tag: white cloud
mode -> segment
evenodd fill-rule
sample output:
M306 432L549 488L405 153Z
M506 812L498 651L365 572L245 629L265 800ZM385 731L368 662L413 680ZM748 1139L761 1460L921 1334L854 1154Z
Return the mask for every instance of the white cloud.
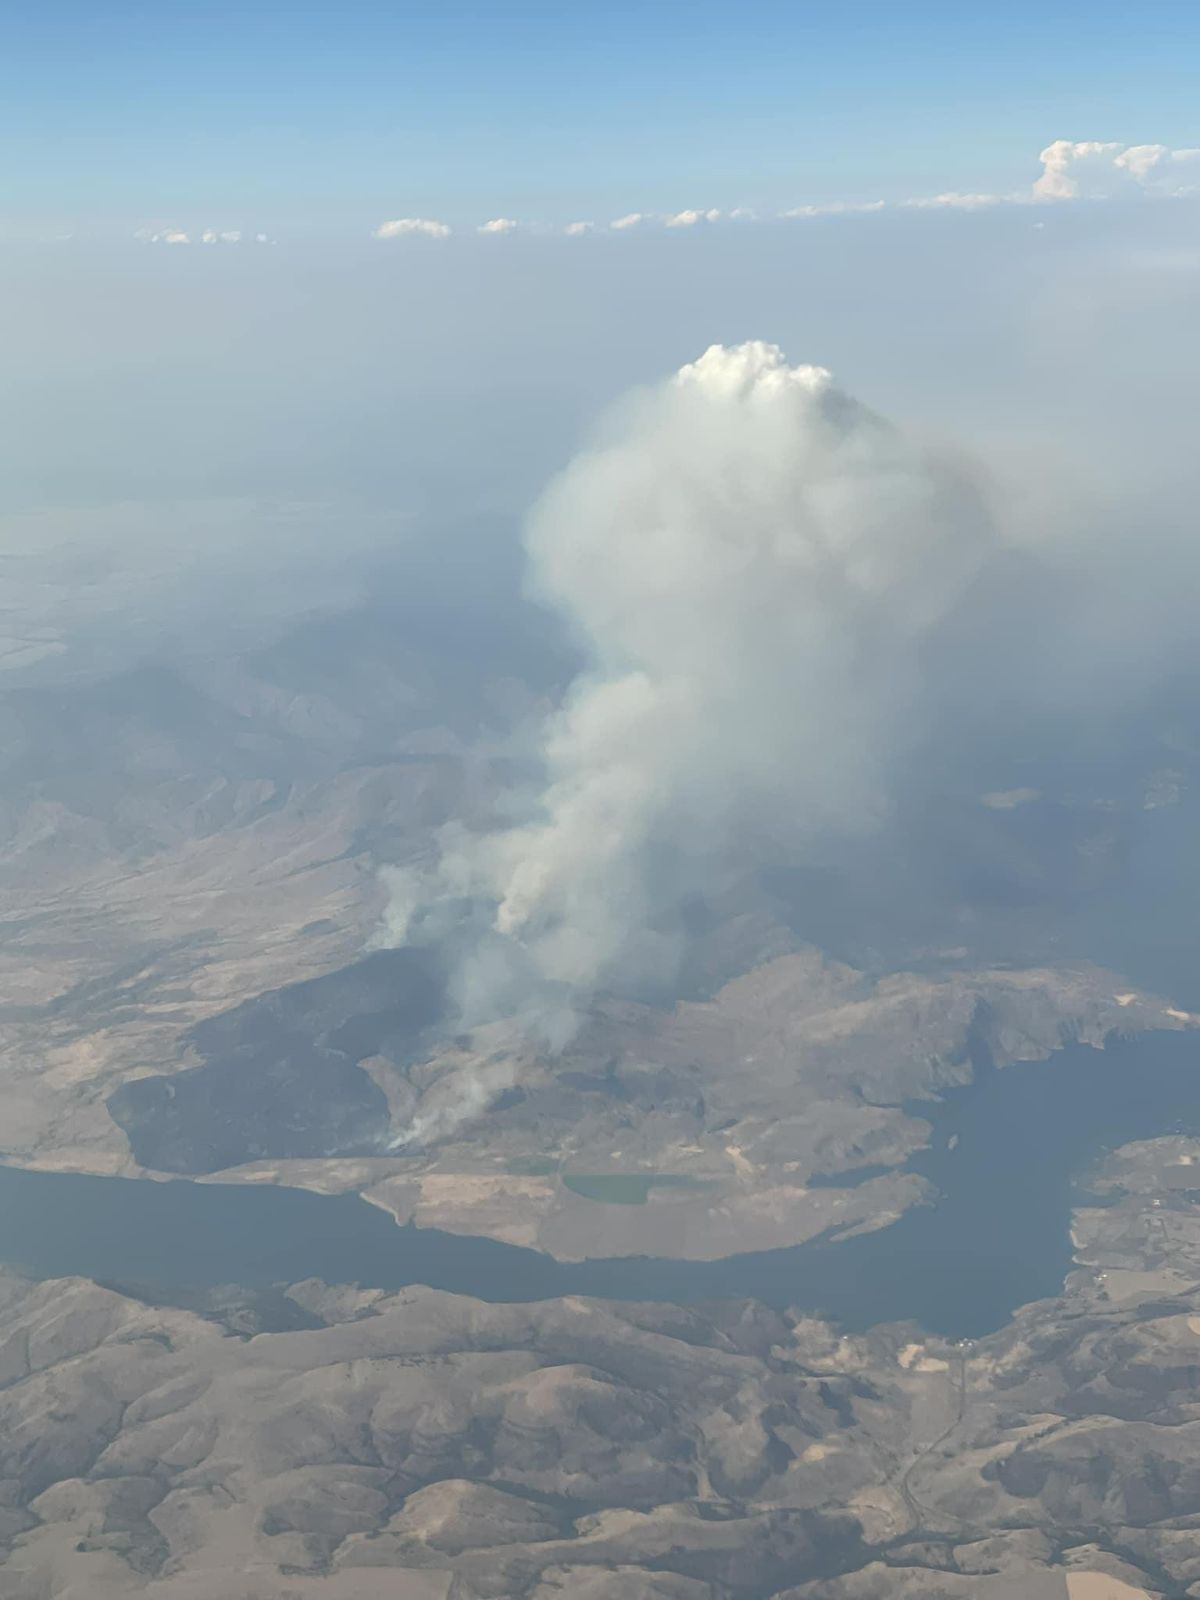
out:
M373 237L380 240L388 240L399 237L414 235L440 239L450 236L452 229L447 223L433 219L407 217L384 221L373 232Z
M1042 173L1033 186L1032 195L1039 200L1103 199L1138 191L1161 196L1178 196L1192 192L1200 183L1200 148L1173 149L1161 144L1126 145L1115 141L1073 141L1062 139L1053 142L1041 152Z
M824 216L852 214L864 214L882 211L886 208L886 202L881 200L866 202L837 201L818 204L808 204L789 209L779 214L784 218L812 218Z
M835 200L803 204L774 213L778 219L802 219L873 214L896 210L925 211L974 211L1039 202L1114 198L1127 193L1173 198L1200 192L1200 147L1173 148L1155 143L1130 145L1117 141L1057 139L1040 153L1041 173L1029 187L1004 193L954 190L890 200ZM729 209L689 207L658 215L633 210L609 221L608 230L622 232L648 224L679 230L722 219L755 222L771 220L747 206ZM523 224L503 214L475 225L480 235L505 235L530 225L534 233L582 237L596 230L592 220L574 220L564 224ZM402 217L381 222L373 231L373 238L387 240L412 235L444 240L454 231L447 222L423 217ZM248 237L237 230L205 229L196 233L175 227L140 231L135 237L155 243L237 243ZM271 242L261 233L254 236L257 243Z
M243 243L247 237L241 230L205 228L193 233L173 227L161 229L144 228L137 231L134 236L138 241L176 245L199 243L206 245L223 244L231 245ZM267 235L260 233L254 236L258 243L269 243Z
M1115 158L1124 148L1120 143L1093 141L1071 141L1059 139L1041 151L1042 174L1033 185L1033 194L1039 199L1070 199L1079 197L1081 177L1088 167L1095 167L1102 171L1111 172Z
M690 227L702 220L713 222L720 218L721 212L717 209L713 208L707 210L687 209L666 217L665 222L668 227L675 228Z
M1136 179L1153 187L1161 184L1169 194L1192 194L1200 182L1200 147L1188 147L1171 150L1161 146L1135 146L1127 149L1117 161L1117 165L1128 172Z
M1116 141L1079 141L1057 140L1041 151L1042 173L1030 188L1004 193L950 191L891 202L837 201L799 206L780 213L783 218L804 218L877 212L894 209L926 211L947 210L976 211L1002 206L1027 205L1033 202L1110 198L1126 193L1178 196L1200 191L1200 149L1174 149L1156 144L1128 146Z
M1192 151L1175 152L1160 144L1145 144L1126 148L1115 159L1115 166L1128 174L1138 181L1143 182L1154 176L1163 163L1173 161L1178 154L1186 157L1197 153Z
M948 209L973 211L1010 203L1025 202L1029 197L1021 194L1003 195L984 193L951 191L935 195L909 199L902 202L904 208L926 210Z

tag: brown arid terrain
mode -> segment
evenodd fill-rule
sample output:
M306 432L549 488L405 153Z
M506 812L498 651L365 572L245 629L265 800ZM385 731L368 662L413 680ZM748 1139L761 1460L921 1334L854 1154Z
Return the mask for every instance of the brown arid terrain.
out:
M564 1261L632 1253L704 1260L887 1224L928 1193L904 1162L928 1138L919 1103L970 1079L978 1051L997 1064L1043 1059L1067 1041L1191 1025L1191 1015L1101 967L1045 960L1021 968L989 962L980 947L911 948L908 965L864 973L803 943L759 886L731 890L689 955L697 997L666 1008L605 999L592 1005L565 1051L549 1056L505 1023L450 1036L436 951L365 952L381 930L380 862L427 858L445 821L485 825L504 778L502 726L538 704L534 688L515 679L471 690L398 648L391 628L339 618L303 624L278 645L187 673L144 667L67 688L17 682L0 697L5 802L0 809L0 988L0 1155L8 1164L97 1173L259 1183L359 1192L401 1221L533 1247ZM624 1184L644 1185L644 1205L595 1204ZM1095 870L1091 820L1066 853ZM994 794L975 808L991 829L1025 812L996 811Z
M154 1306L80 1279L36 1284L5 1276L0 1311L0 1590L8 1600L222 1597L226 1600L551 1600L1140 1600L1200 1594L1200 1204L1180 1185L1200 1146L1174 1137L1115 1151L1100 1180L1115 1203L1076 1214L1079 1264L1060 1298L1024 1306L1002 1330L976 1342L944 1342L903 1324L848 1337L821 1319L733 1301L705 1310L575 1299L503 1307L420 1288L389 1294L304 1282L279 1295L188 1310Z
M434 1149L363 1192L405 1221L532 1246L564 1260L638 1253L704 1259L801 1243L820 1234L884 1225L927 1194L925 1185L902 1164L928 1137L927 1123L903 1108L971 1080L973 1049L1000 1066L1045 1058L1070 1039L1100 1046L1109 1032L1188 1028L1191 1016L1157 999L1132 992L1100 969L901 973L876 982L809 949L773 961L723 986L709 1003L684 1003L667 1013L632 1007L606 1009L556 1063L513 1054L509 1083L523 1092L520 1103L449 1131ZM645 1206L591 1206L562 1181L564 1173L608 1178L642 1174L652 1182ZM456 1073L485 1074L489 1063L452 1054L437 1060L429 1097L436 1098ZM844 1188L831 1179L864 1167L879 1174Z
M600 1006L565 1052L551 1057L500 1026L412 1052L412 1029L396 1022L392 1046L357 1019L404 993L401 959L373 958L272 991L230 1010L212 1003L222 981L260 981L283 964L278 947L233 930L216 955L194 950L137 967L110 987L85 983L8 1023L8 1072L0 1089L8 1162L36 1167L359 1191L400 1221L537 1248L560 1260L639 1254L707 1260L887 1224L928 1193L904 1160L927 1141L928 1125L910 1108L972 1078L972 1050L1000 1065L1045 1058L1070 1039L1100 1046L1109 1033L1190 1027L1190 1015L1100 969L965 970L954 965L876 980L801 948L723 986L710 1002L685 1002L668 1011L629 1004ZM359 865L313 863L301 852L285 871L328 881L326 932L316 933L307 960L345 948L344 914L370 902L371 879ZM645 1205L595 1205L607 1184L645 1183ZM275 910L278 861L270 857L259 894L233 903ZM836 1176L867 1167L875 1174L839 1187ZM293 928L287 948L306 943Z
M1072 1223L1077 1267L1060 1298L1024 1307L999 1332L966 1346L903 1324L850 1334L818 1316L732 1300L698 1309L575 1298L501 1306L418 1287L396 1293L317 1282L175 1296L73 1279L0 1278L0 1595L6 1600L938 1600L1127 1600L1200 1594L1200 1215L1190 1178L1200 1147L1181 1135L1123 1146L1110 1157ZM699 1261L881 1229L931 1195L908 1161L931 1137L922 1109L988 1066L1045 1060L1064 1044L1195 1025L1191 1013L1100 966L1062 959L1043 945L1019 968L972 946L923 946L863 971L804 942L756 890L732 891L715 928L696 940L690 997L668 1006L601 998L560 1053L538 1049L511 1023L452 1033L436 949L370 949L385 907L378 866L423 860L447 818L488 821L505 757L472 708L456 731L431 689L363 673L348 691L282 688L272 675L235 664L202 690L167 675L63 693L21 688L0 702L7 738L0 885L5 909L0 961L0 1147L8 1166L359 1193L398 1222L523 1245L563 1262L631 1255Z
M457 746L451 729L414 726L391 761L356 765L339 759L354 742L343 715L311 696L285 699L251 680L188 707L211 741L212 776L187 778L195 751L172 743L162 721L193 693L176 683L125 688L119 714L96 715L86 733L113 757L113 777L85 785L70 774L14 784L0 874L7 920L0 958L0 1142L6 1162L49 1169L274 1183L364 1194L399 1220L534 1247L562 1260L636 1253L709 1259L887 1223L926 1194L921 1180L902 1166L928 1133L909 1107L971 1078L973 1050L1000 1064L1044 1058L1070 1039L1100 1045L1109 1033L1189 1026L1189 1014L1095 966L988 967L963 950L924 952L918 969L871 977L804 945L754 897L733 901L696 954L711 996L668 1007L598 1001L562 1054L539 1052L511 1025L496 1024L456 1038L437 1028L442 978L432 952L364 954L382 913L379 850L419 857L447 816L485 816L497 779L486 746ZM77 733L78 712L19 700L13 739L51 747ZM595 1185L644 1182L646 1205L595 1205ZM301 760L288 741L302 737L302 778L271 778L272 763ZM829 1180L864 1167L875 1175L843 1187Z
M470 750L433 710L426 671L386 675L390 736L386 759L375 754L373 710L356 685L327 684L310 664L304 692L281 685L260 661L256 669L231 661L198 685L168 668L141 668L95 684L13 687L0 696L0 885L4 936L0 950L0 1144L7 1159L100 1173L137 1170L105 1101L120 1081L177 1065L186 1030L268 990L335 971L360 956L377 925L385 898L377 877L379 848L419 854L447 814L471 816L496 785L478 728Z

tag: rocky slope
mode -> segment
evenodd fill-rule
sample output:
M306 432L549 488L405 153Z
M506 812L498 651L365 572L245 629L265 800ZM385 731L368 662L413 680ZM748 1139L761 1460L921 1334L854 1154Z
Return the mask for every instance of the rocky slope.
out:
M683 1003L669 1011L615 1002L598 1008L562 1055L540 1054L512 1030L496 1027L450 1042L428 1028L438 976L414 951L400 951L261 999L195 1029L185 1041L206 1063L125 1083L107 1101L143 1166L235 1180L361 1191L401 1221L533 1247L563 1260L638 1254L701 1260L801 1243L818 1235L883 1225L926 1196L927 1185L903 1165L929 1134L913 1105L970 1080L978 1057L1000 1065L1044 1058L1070 1039L1100 1045L1110 1032L1191 1027L1191 1016L1097 968L976 971L945 960L932 970L876 980L804 948L722 986L711 1001ZM253 1143L259 1159L228 1164Z
M485 658L467 659L446 639L407 638L390 612L369 607L306 619L269 645L229 655L58 678L10 674L0 693L0 935L0 1158L13 1163L105 1173L161 1173L361 1191L401 1221L533 1246L564 1260L633 1252L707 1259L888 1222L926 1193L904 1162L927 1136L916 1103L970 1076L973 1050L1001 1062L1044 1057L1068 1038L1100 1043L1109 1030L1188 1026L1189 1015L1099 967L1042 959L1020 971L987 957L995 907L938 905L943 927L968 931L971 944L918 944L919 917L868 970L825 958L799 939L780 894L757 882L732 885L694 914L685 1002L670 1010L613 1001L597 1003L567 1051L551 1058L501 1026L448 1038L438 961L410 951L362 959L382 915L379 863L420 861L446 819L482 827L510 774L506 736L552 686L556 667L544 641L492 640ZM1016 792L946 800L974 849L985 826L987 858L1042 883L1047 849L1080 895L1096 862L1095 817L1111 832L1130 826L1131 807L1015 805ZM1046 952L1053 943L1040 906L1014 946ZM880 905L853 900L854 926L881 932ZM890 881L880 900L902 922L912 896ZM645 1191L645 1205L598 1204L596 1198ZM796 893L811 906L823 896L810 873ZM1121 851L1099 852L1111 876Z
M304 1283L277 1297L191 1310L156 1308L78 1279L36 1285L5 1277L0 1308L0 1592L14 1600L235 1595L241 1600L370 1600L381 1595L450 1600L882 1600L1115 1600L1200 1595L1200 1204L1181 1178L1200 1158L1195 1142L1167 1139L1117 1152L1104 1177L1115 1203L1077 1215L1081 1263L1060 1299L1024 1307L1007 1328L973 1345L947 1345L901 1325L847 1338L825 1322L741 1302L702 1311L571 1299L502 1307L417 1288L392 1295Z

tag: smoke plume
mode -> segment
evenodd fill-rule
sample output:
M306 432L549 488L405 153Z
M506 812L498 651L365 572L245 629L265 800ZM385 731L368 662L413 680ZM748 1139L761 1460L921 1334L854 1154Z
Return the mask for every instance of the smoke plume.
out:
M722 874L784 852L793 856L820 834L869 827L885 807L884 775L901 728L910 735L922 701L922 646L996 546L983 495L964 464L908 438L839 390L821 367L789 365L777 347L755 341L733 349L715 345L664 383L627 400L540 499L525 537L533 591L571 623L591 665L541 731L541 792L508 800L517 823L483 835L447 831L437 867L422 883L405 873L388 919L395 930L446 929L456 920L464 948L459 993L468 1021L521 1009L535 993L544 1027L549 993L569 1002L615 982L669 982L681 945L673 912L682 894L720 884Z

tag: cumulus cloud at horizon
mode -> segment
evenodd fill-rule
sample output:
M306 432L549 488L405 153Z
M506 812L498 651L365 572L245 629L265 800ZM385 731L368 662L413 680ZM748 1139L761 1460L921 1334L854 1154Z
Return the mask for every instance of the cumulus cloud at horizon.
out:
M249 242L264 244L271 242L268 235L262 232L251 234L240 228L223 228L205 227L196 231L175 227L154 229L139 229L134 236L138 241L156 244L185 245L196 243L207 245L223 244L234 245Z
M684 228L691 227L702 221L714 222L720 220L722 213L718 208L709 208L705 210L693 209L686 209L667 216L664 220L667 227L674 228Z
M1128 145L1111 141L1073 141L1061 139L1050 144L1041 152L1042 173L1033 186L1033 196L1040 200L1106 199L1133 190L1171 198L1200 191L1200 148L1173 149L1161 144Z
M1038 169L1030 181L1007 190L955 189L880 197L847 196L807 200L773 206L736 204L727 207L695 205L663 209L631 209L600 225L584 220L517 219L504 212L458 223L417 215L388 218L369 229L376 241L425 238L443 240L462 232L488 237L522 232L544 237L571 237L661 229L687 232L701 223L751 222L758 224L900 212L977 211L994 208L1055 205L1137 198L1178 199L1200 194L1200 146L1172 147L1162 143L1058 138L1048 143L1037 157ZM148 243L177 245L274 241L268 234L237 227L175 224L137 228L133 238Z
M1056 139L1039 154L1040 173L1030 184L1007 191L952 190L887 199L838 198L800 203L772 211L741 205L728 209L694 206L664 211L631 210L610 220L605 231L623 233L652 224L671 230L688 230L702 222L739 221L767 222L876 214L891 210L932 211L976 211L996 207L1113 199L1131 195L1176 199L1200 192L1200 147L1172 148L1160 143L1127 144L1117 141ZM404 218L382 223L372 231L377 240L416 235L445 238L453 231L448 224L421 218ZM575 221L559 225L544 222L535 224L534 232L574 237L595 231L593 224ZM475 232L486 235L511 233L520 225L503 214L475 225ZM187 242L186 234L162 234L154 237Z
M440 220L417 217L403 217L382 222L373 231L373 237L382 241L408 236L421 236L436 239L443 239L449 237L453 231L450 225Z

